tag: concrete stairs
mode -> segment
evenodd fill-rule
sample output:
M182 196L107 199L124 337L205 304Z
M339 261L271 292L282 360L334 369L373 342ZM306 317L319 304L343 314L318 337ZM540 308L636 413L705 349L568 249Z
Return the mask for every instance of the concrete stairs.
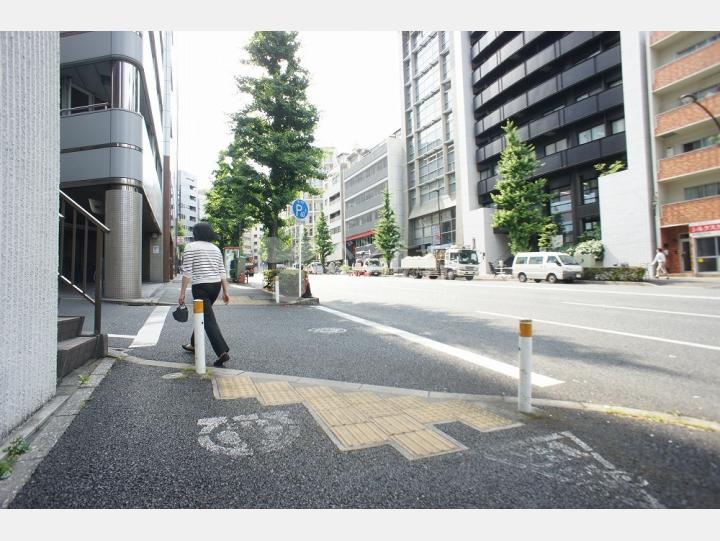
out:
M74 370L93 360L106 356L108 351L108 334L92 335L83 335L82 331L84 320L84 316L58 316L57 378L61 379Z

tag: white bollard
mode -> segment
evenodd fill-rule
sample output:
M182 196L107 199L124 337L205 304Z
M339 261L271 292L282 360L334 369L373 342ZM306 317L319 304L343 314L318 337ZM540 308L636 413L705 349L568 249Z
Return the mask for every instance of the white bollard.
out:
M195 299L193 307L193 325L194 337L195 359L195 369L196 373L201 375L206 373L205 348L204 312L203 300L199 299Z
M532 355L532 320L521 320L519 324L519 359L520 369L518 389L518 410L523 413L532 413L531 396Z
M275 297L276 303L278 303L279 305L280 300L279 281L279 274L275 276Z

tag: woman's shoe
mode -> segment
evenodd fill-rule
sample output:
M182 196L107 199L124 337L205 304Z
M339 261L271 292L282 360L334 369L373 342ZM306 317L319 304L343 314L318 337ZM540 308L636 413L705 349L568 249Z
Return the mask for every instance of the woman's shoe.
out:
M222 367L224 363L228 361L229 360L229 356L228 352L223 352L219 357L213 364L214 367Z
M195 350L193 345L187 344L183 344L182 347L185 350L189 352L194 353Z

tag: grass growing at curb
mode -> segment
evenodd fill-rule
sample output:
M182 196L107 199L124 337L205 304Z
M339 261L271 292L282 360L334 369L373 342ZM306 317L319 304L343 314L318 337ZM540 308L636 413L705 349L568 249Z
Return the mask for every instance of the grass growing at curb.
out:
M80 375L79 378L79 383L80 385L84 385L88 383L90 380L90 376L88 375Z
M21 436L15 440L7 447L2 450L3 452L7 453L6 457L0 461L0 480L7 479L12 473L12 466L16 461L18 457L30 450L30 446Z
M212 369L207 369L205 374L199 375L196 374L194 365L191 367L186 367L181 369L182 375L183 373L183 378L187 378L196 376L200 379L210 379L212 376Z

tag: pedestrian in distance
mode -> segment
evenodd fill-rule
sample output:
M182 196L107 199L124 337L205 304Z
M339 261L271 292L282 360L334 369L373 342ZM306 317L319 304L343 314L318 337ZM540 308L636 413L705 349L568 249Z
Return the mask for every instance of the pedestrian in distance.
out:
M222 288L224 304L229 304L228 283L222 255L218 247L211 242L218 238L208 222L199 222L192 228L194 241L187 244L184 252L182 268L183 276L178 304L185 304L185 295L188 284L192 283L191 291L194 299L203 299L204 326L208 338L215 353L218 357L213 366L220 367L229 360L229 348L217 323L212 306L217 299ZM186 351L194 352L194 332L191 336L190 343L182 346Z
M662 274L666 279L670 279L666 269L667 256L663 250L664 249L658 248L656 255L651 264L652 265L656 265L655 278L659 279Z

